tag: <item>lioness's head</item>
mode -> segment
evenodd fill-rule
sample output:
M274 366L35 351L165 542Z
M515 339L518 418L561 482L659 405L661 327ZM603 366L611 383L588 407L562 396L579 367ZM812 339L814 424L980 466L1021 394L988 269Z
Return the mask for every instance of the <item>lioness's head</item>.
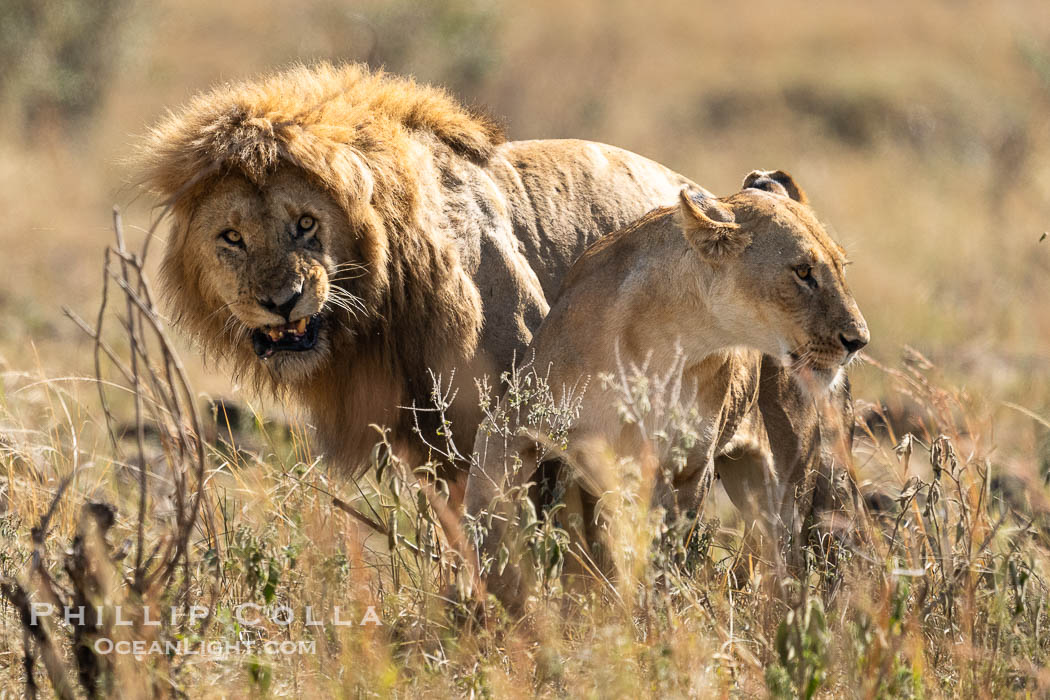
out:
M338 335L356 333L372 305L365 303L375 284L373 251L364 250L366 239L352 232L348 215L323 184L295 166L283 165L262 182L253 182L235 171L206 183L192 205L180 218L183 225L169 246L164 263L164 279L181 300L189 300L187 312L204 335L219 326L221 336L201 339L225 357L236 360L282 384L303 378L327 360ZM201 325L202 312L209 321Z
M700 256L716 270L719 289L715 313L736 341L779 358L810 386L829 387L840 378L843 369L869 341L869 330L845 281L846 256L842 247L832 240L809 207L805 193L785 171L753 171L745 178L742 192L723 198L699 196L685 190L681 192L679 218L686 239Z

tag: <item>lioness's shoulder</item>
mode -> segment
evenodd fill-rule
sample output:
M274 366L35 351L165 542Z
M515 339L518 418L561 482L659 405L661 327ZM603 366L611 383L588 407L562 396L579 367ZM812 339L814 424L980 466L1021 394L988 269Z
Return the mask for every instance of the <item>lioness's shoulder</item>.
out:
M634 222L599 239L586 249L567 274L559 291L557 299L597 270L619 271L629 265L633 265L644 255L646 249L668 234L677 230L674 220L675 207L661 207L652 210Z

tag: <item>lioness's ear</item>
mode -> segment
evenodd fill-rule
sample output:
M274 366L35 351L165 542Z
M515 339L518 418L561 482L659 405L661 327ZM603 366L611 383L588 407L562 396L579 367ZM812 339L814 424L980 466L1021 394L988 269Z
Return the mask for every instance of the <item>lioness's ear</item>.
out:
M705 196L698 200L694 199L687 187L686 188L680 191L680 201L677 219L685 238L703 257L713 260L732 256L742 251L747 245L750 239L733 220L733 213L715 198Z
M782 170L768 171L754 170L745 177L743 184L743 189L754 188L789 197L803 204L808 204L808 199L805 193L790 174Z

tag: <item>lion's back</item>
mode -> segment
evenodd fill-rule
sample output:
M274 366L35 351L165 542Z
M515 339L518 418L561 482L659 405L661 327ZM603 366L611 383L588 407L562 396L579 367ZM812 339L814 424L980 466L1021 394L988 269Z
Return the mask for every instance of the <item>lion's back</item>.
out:
M590 245L606 234L621 228L655 208L672 204L683 186L698 187L683 176L643 156L601 143L572 139L509 141L497 147L487 169L507 198L514 236L549 300L553 298L569 268Z

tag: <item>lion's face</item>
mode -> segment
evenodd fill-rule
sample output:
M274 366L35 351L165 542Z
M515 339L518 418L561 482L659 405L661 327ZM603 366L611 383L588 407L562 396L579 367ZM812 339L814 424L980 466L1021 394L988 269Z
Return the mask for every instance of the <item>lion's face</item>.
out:
M869 331L845 279L845 252L827 233L805 202L805 196L788 174L779 172L750 174L741 193L723 199L694 201L683 194L682 205L686 234L700 253L715 265L728 290L725 307L719 311L732 333L745 343L779 359L811 388L831 386L841 378L843 369L869 341Z
M169 252L169 258L177 255L184 285L195 285L206 312L223 321L220 346L229 347L229 354L246 356L248 349L276 381L289 382L313 372L328 356L334 334L343 331L360 308L359 298L351 291L354 281L366 276L367 268L345 248L351 239L347 215L324 189L295 168L281 168L261 187L234 173L215 182L199 200L189 218L181 249Z

